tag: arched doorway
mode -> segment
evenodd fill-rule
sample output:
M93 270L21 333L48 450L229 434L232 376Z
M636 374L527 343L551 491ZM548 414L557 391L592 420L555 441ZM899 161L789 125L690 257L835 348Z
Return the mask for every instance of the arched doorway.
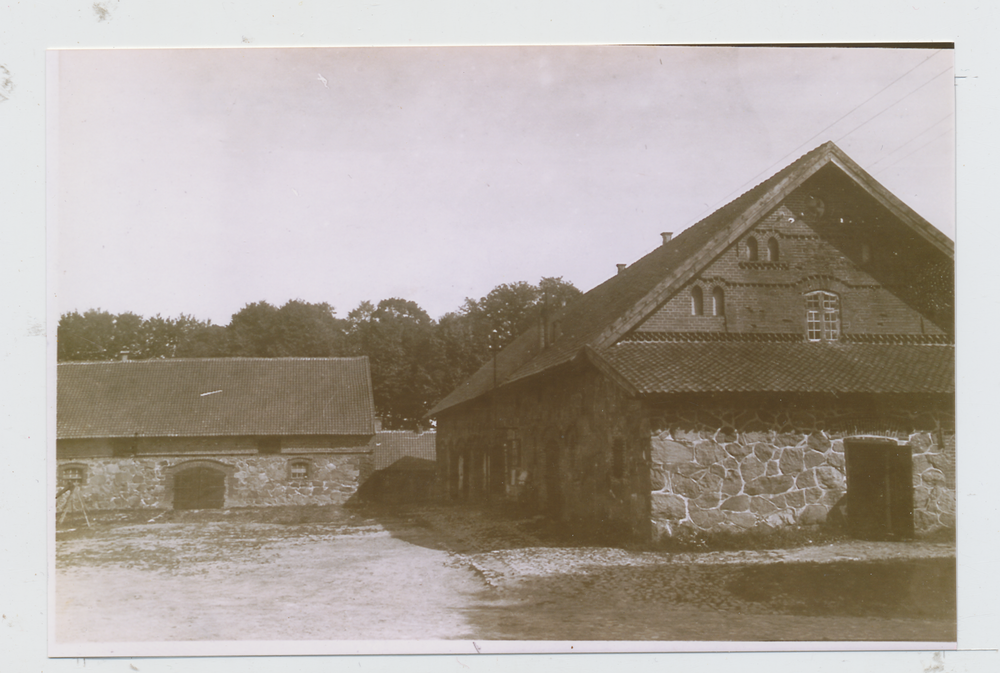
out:
M226 475L224 471L203 465L198 465L185 468L178 471L173 475L173 506L175 510L204 509L224 508L225 494L225 479Z

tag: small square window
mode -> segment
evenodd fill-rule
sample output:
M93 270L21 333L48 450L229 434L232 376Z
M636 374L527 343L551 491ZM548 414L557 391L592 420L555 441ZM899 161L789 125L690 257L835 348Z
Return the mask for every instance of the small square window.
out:
M289 469L289 478L292 480L305 480L309 478L310 464L305 461L297 461L290 464Z
M67 466L62 469L61 476L67 487L74 488L81 485L85 482L85 470L83 467L73 466Z

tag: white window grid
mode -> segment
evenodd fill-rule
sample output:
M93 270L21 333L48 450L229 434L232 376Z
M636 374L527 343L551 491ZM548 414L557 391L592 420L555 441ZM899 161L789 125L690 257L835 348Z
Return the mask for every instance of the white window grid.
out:
M839 339L840 333L840 318L839 297L835 294L824 292L816 292L806 295L806 302L807 314L806 318L807 328L807 340L812 341L835 341Z

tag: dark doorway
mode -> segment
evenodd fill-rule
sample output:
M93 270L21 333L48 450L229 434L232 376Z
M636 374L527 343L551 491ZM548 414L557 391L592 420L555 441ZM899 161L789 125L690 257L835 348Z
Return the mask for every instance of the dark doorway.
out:
M491 499L500 499L504 496L505 490L505 458L504 445L497 439L490 450L488 456L487 478L488 482L488 494Z
M185 469L175 474L174 479L174 509L180 510L189 509L207 509L220 508L224 507L225 487L225 473L220 470L201 466Z
M894 440L845 440L845 452L847 479L847 520L851 534L862 539L880 540L910 538L914 534L913 511L912 461L911 448L897 445Z

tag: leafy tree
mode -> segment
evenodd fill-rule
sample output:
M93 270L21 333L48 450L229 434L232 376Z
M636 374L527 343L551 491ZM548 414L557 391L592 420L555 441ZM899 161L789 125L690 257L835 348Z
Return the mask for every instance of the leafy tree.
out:
M143 317L128 312L117 315L98 309L91 309L82 314L75 311L61 316L57 329L57 358L62 361L92 361L117 359L122 351L129 351L129 357L142 358L145 352L145 339L142 331Z
M398 298L382 300L376 307L366 300L348 315L348 349L352 354L368 356L370 361L374 399L376 411L386 428L412 428L417 427L439 394L435 373L441 370L440 353L435 333L435 325L426 312L414 302Z
M276 357L275 332L278 309L265 301L250 303L233 315L227 330L229 338L229 354L234 356L257 357Z
M344 348L344 322L336 318L334 308L326 303L314 304L295 299L289 301L279 309L266 302L250 303L234 315L227 329L229 337L229 353L235 356L258 357L328 357L342 355Z
M490 348L503 348L538 322L543 316L553 314L581 293L574 286L561 278L545 277L537 286L524 282L499 285L478 301L467 298L461 312L470 319L474 349L481 353L483 361L488 357Z
M174 352L174 357L193 358L224 357L230 355L230 343L228 329L224 326L211 324L211 322L202 322L190 318L190 322L185 322L182 329L183 335Z

